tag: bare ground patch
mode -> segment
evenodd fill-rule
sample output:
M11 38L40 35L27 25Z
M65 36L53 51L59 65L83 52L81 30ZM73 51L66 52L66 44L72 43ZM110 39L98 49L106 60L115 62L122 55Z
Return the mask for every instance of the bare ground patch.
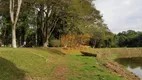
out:
M69 69L68 69L67 65L63 64L58 64L60 65L57 65L51 74L51 76L53 79L54 80L67 80L67 74L69 73Z

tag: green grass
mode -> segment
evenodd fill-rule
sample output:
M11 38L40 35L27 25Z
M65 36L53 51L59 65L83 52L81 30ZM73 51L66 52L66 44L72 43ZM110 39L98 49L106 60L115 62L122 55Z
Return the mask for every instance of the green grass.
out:
M60 51L53 50L41 48L20 48L16 49L8 48L0 48L0 80L124 80L123 78L119 77L116 75L111 74L111 72L110 72L101 66L99 64L95 57L90 57L82 56L82 55L78 53L76 54L62 55Z

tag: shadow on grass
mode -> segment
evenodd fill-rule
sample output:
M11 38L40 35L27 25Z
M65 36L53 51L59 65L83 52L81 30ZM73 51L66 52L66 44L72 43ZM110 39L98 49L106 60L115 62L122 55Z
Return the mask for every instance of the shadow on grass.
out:
M97 56L92 56L86 55L80 54L82 55L77 55L75 56L82 57L95 57Z
M25 75L24 71L17 68L15 64L10 61L5 59L1 57L0 58L0 80L24 80Z
M47 50L49 53L61 55L65 55L65 53L63 53L60 49L56 48L39 48L42 50Z

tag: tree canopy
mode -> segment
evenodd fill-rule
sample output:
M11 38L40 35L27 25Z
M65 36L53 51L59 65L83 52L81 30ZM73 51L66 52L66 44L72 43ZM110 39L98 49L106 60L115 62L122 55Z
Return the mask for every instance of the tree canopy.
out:
M43 46L45 47L50 46L50 42L54 42L51 40L58 41L56 40L61 40L61 36L64 35L83 35L85 34L90 35L90 40L88 45L90 45L93 47L118 47L118 46L122 47L127 46L127 47L132 46L140 46L141 40L140 41L141 36L141 32L137 32L130 30L126 32L119 33L118 35L113 34L109 29L107 25L108 24L105 24L101 14L100 13L95 7L95 4L92 4L92 0L41 0L23 0L18 6L18 1L22 0L0 0L0 30L1 32L0 37L1 43L5 45L6 46L11 45L13 38L12 26L15 26L15 40L17 44L18 47L22 47L25 46L29 47L34 46ZM11 20L15 20L16 19L16 15L20 16L18 17L17 18L16 25L13 25L14 21L11 22ZM12 7L13 9L10 10L10 1L14 1ZM14 14L10 15L10 11L13 10ZM140 43L135 43L132 41L136 40ZM18 8L20 4L21 6L22 7ZM16 14L17 11L19 11L19 15L18 13Z

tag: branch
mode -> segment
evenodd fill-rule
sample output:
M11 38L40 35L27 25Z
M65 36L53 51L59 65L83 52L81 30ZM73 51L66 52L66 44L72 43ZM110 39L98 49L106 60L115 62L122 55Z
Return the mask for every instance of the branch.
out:
M15 19L14 24L15 26L17 23L19 15L22 2L22 0L18 0L18 6Z
M12 24L14 24L14 0L10 0L10 6L9 4L10 11L10 15Z
M49 34L47 39L49 39L49 38L54 30L59 19L58 18L55 22L55 23Z

